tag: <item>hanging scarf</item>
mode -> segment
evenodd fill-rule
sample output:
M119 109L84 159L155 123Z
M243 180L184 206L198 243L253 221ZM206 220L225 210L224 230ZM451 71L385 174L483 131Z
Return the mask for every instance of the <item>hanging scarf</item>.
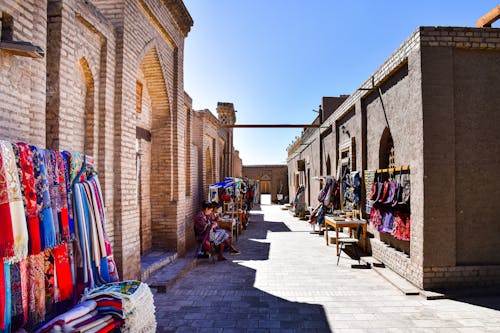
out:
M29 256L27 260L27 265L28 305L29 319L28 326L34 326L45 319L45 285L44 262L45 253L42 252L38 254Z
M5 284L4 267L3 258L1 258L0 261L0 331L4 329L5 325L5 316L6 296L6 288Z
M11 332L11 322L12 312L11 289L10 266L10 264L7 260L4 263L4 270L5 292L5 299L4 326L4 331L7 332Z
M89 179L89 183L93 186L94 190L97 207L102 226L107 258L107 273L105 270L104 265L101 265L101 270L104 271L100 274L104 277L109 275L109 282L115 282L119 281L118 271L113 257L111 243L107 234L105 226L106 224L106 218L104 206L104 202L101 188L100 183L98 177L94 175Z
M52 247L56 244L56 239L50 199L49 188L46 169L44 160L42 150L34 146L29 146L33 154L33 162L35 178L35 185L37 197L37 204L39 208L40 231L42 236L41 238L42 250Z
M28 145L24 143L12 144L16 157L16 161L19 173L19 177L21 181L21 189L27 220L29 239L29 254L38 254L41 250L41 246L39 225L38 210L35 186L35 181L33 163L33 155Z
M81 182L85 179L83 173L80 173L84 165L84 155L79 153L75 153L73 151L70 155L69 166L69 181L71 186L74 182Z
M12 260L16 262L26 258L28 251L28 234L26 220L20 187L20 182L15 160L15 156L11 143L4 141L0 141L0 144L2 152L3 165L7 181L8 194L14 241L14 256Z
M12 310L12 327L14 331L26 324L28 317L28 300L27 287L26 264L25 259L10 266L11 280Z
M12 227L12 219L11 219L9 202L7 186L7 180L5 172L3 165L3 160L2 151L0 148L0 230L3 230L0 233L0 257L14 257L14 239Z
M53 307L55 294L54 291L55 275L54 262L54 258L51 250L49 249L44 251L44 266L45 288L45 298L46 312L49 313L51 312Z
M73 205L75 212L75 222L77 237L81 255L81 261L79 264L83 271L83 281L87 287L87 285L93 287L92 275L88 273L91 269L91 264L90 260L91 256L90 251L90 246L88 228L89 223L88 208L86 201L85 191L82 184L76 183L73 187L73 198L74 202Z
M64 174L65 179L66 195L66 200L68 211L68 221L69 225L70 239L74 239L75 235L75 231L73 211L73 207L71 197L71 185L69 171L69 162L71 158L71 153L65 151L61 153L63 162Z
M66 186L66 175L64 163L62 155L60 152L56 151L55 153L57 162L57 174L59 186L58 188L59 200L58 215L59 221L61 228L61 233L62 239L67 243L70 239L69 221L68 208L68 204Z
M48 184L50 197L50 204L52 212L54 228L56 239L56 243L59 243L61 239L61 229L59 223L58 213L60 204L59 201L60 197L59 192L58 173L57 168L57 161L55 151L45 149L43 151L44 159L46 167Z
M73 287L69 260L66 243L63 243L53 249L53 253L55 262L55 269L57 273L57 284L59 292L60 301L68 300L72 295L73 291Z

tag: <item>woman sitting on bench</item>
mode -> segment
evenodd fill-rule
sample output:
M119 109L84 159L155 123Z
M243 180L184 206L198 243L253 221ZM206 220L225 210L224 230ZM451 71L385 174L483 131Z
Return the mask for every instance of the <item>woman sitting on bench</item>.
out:
M223 252L226 245L229 248L230 254L239 254L240 252L234 248L231 244L231 239L230 235L226 230L218 228L217 222L212 220L212 217L214 205L210 202L204 201L202 204L202 210L195 216L194 221L195 230L197 235L205 235L205 232L210 232L210 241L220 248L219 249L218 259L220 262L227 259L223 256Z

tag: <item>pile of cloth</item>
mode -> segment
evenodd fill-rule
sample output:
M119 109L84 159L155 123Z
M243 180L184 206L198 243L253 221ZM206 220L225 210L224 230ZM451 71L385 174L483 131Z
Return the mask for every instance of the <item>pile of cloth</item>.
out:
M139 333L155 332L156 328L155 309L153 295L147 284L137 281L124 281L120 282L106 284L91 290L84 294L81 301L94 300L97 304L97 310L100 315L109 315L123 319L123 323L122 332Z
M103 314L100 307L96 301L92 300L87 300L77 305L70 310L56 317L35 332L37 333L74 332L101 333L120 332L120 328L123 324L123 320L121 317L108 314Z
M106 284L94 289L87 290L81 300L81 302L70 310L56 317L35 332L38 333L75 332L88 333L98 333L121 332L139 333L156 332L156 327L155 310L153 296L147 284L137 281L123 281L119 282Z
M93 166L93 159L81 153L43 149L23 142L16 143L0 140L0 332L9 332L24 328L30 330L66 310L77 302L85 288L92 288L119 280L111 249L111 244L106 233L106 220L102 190Z

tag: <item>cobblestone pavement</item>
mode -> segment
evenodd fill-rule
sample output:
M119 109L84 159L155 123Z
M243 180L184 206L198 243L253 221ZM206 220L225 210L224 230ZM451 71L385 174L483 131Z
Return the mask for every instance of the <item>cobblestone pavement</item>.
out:
M209 260L203 259L166 292L155 294L156 314L159 332L375 332L500 332L500 297L466 298L459 300L426 300L419 296L406 296L371 269L352 269L350 265L357 262L343 254L337 267L334 246L326 247L324 238L310 233L311 229L308 223L294 218L286 211L282 211L279 206L262 206L262 210L253 211L249 227L241 236L236 245L243 254L236 256L227 255L228 261L211 264Z

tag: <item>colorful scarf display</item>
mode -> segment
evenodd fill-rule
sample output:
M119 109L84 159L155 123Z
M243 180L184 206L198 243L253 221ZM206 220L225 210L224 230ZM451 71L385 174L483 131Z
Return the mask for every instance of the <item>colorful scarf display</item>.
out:
M0 151L0 228L3 232L0 232L0 257L14 257L14 239L12 227L12 221L10 213L10 209L7 186L7 180L5 171L3 165L3 158L1 148Z
M36 254L40 253L41 249L40 233L39 224L38 211L33 163L33 158L32 153L28 145L24 143L18 143L13 145L16 158L16 162L18 169L21 182L21 191L25 209L25 213L27 220L29 240L29 254Z
M99 181L92 168L93 160L82 154L48 150L22 143L13 144L0 140L0 256L2 260L0 270L0 332L9 332L23 327L29 331L70 304L75 304L86 288L94 288L113 281L118 281L116 266L112 256L111 244L106 232L106 220L104 202ZM73 329L77 323L89 332L107 332L124 324L121 300L112 299L101 302L100 311L93 310L71 322ZM113 312L119 311L121 316Z
M19 175L17 169L15 155L11 143L4 141L0 141L4 171L7 181L7 188L14 240L14 256L12 260L16 262L26 258L28 253L28 234L24 209L21 193Z
M42 249L43 251L47 248L55 246L56 242L56 238L53 219L47 174L42 150L34 146L29 146L33 154L35 184L37 199L37 204L39 208L39 214Z

